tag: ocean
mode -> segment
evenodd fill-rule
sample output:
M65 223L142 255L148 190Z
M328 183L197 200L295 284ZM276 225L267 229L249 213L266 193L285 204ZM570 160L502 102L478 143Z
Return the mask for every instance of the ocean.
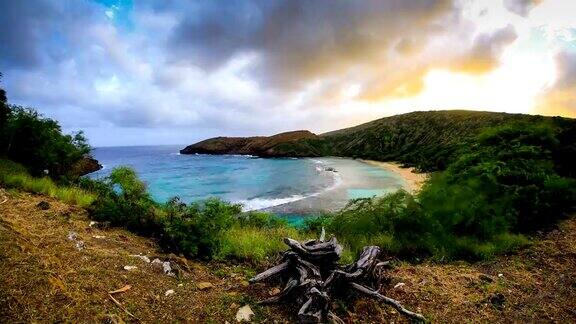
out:
M372 166L357 160L340 158L260 158L251 156L229 155L179 155L180 146L135 146L131 147L110 147L94 148L93 156L105 167L101 170L90 174L92 178L105 177L115 166L129 166L135 169L141 179L145 182L150 193L158 201L164 202L177 195L185 202L191 202L216 197L232 202L242 204L244 210L264 210L291 217L298 217L316 214L326 211L334 211L344 207L350 199L377 196L407 187L405 181L397 174L384 169Z

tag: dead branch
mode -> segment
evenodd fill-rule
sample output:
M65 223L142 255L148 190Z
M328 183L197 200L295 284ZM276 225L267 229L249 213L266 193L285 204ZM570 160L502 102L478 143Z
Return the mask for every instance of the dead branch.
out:
M376 246L369 246L365 247L356 262L344 267L339 267L336 262L341 257L342 247L337 241L335 237L331 237L328 241L324 241L323 234L320 239L301 242L288 238L283 239L290 249L284 253L281 263L255 276L249 281L253 283L279 276L285 280L285 287L280 293L260 303L274 303L290 299L295 300L300 306L298 313L299 321L303 323L344 323L330 309L332 296L341 297L346 288L356 291L390 305L409 318L418 321L426 321L422 315L408 310L397 301L381 294L376 290L369 288L376 283L375 276L379 276L387 262L380 262L378 259L382 250Z

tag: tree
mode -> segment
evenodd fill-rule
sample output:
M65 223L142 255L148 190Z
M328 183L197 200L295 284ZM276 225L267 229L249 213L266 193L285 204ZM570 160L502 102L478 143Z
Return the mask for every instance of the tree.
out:
M82 132L69 135L63 134L60 126L57 121L44 117L34 109L8 104L5 90L0 88L0 155L24 165L34 174L41 174L47 169L52 177L56 177L66 174L71 167L91 151L85 137Z

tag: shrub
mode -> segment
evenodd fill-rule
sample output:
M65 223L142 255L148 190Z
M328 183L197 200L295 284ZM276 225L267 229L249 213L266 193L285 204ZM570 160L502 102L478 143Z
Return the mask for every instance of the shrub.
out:
M165 205L164 210L165 214L162 220L164 230L164 234L162 238L162 243L169 248L193 257L210 258L216 253L223 235L226 230L230 229L234 221L234 216L241 212L241 205L237 205L226 203L218 199L209 199L203 202L194 203L187 205L180 202L177 198L171 200Z
M268 228L273 228L284 227L288 225L288 221L273 214L265 212L257 211L249 211L251 212L242 213L236 216L236 220L239 226L242 227Z

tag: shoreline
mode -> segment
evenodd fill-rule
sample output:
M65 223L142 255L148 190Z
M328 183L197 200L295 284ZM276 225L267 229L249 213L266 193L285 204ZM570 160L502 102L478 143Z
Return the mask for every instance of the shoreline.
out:
M399 163L393 162L384 162L372 160L359 159L361 162L380 168L393 172L401 176L404 180L406 182L408 191L413 194L417 193L422 187L425 181L428 179L429 175L428 173L421 173L415 172L415 167L402 167Z

